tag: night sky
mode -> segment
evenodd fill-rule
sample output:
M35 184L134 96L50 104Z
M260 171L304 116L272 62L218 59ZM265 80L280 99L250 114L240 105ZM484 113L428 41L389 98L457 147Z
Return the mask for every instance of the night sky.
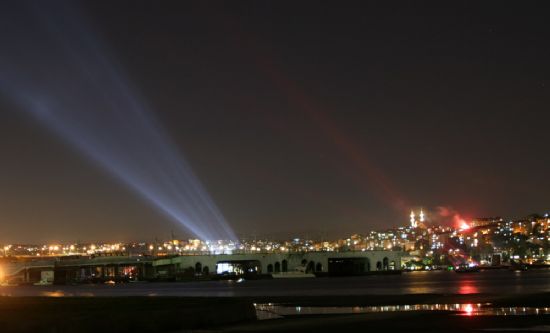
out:
M27 69L41 82L56 82L56 69L42 62L49 50L36 51L31 37L36 32L43 44L47 22L70 16L94 35L107 55L151 109L166 132L190 164L235 231L242 236L333 238L406 224L410 210L423 207L433 220L446 221L435 213L443 206L467 218L499 215L514 218L550 209L550 112L550 12L534 3L518 2L508 8L501 2L461 2L454 7L437 2L347 1L107 1L73 2L67 10L57 2L49 8L31 2L5 1L0 4L0 61L13 67ZM171 230L179 237L189 236L182 229L18 107L8 92L0 90L0 242L147 240L170 237ZM63 43L65 31L61 30L49 37ZM22 57L13 49L29 51ZM62 65L66 59L47 60ZM94 107L93 101L86 101L88 111Z

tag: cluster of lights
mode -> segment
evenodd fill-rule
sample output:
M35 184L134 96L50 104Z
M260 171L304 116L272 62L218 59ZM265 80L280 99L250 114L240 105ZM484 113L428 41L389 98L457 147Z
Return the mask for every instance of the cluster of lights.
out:
M515 252L515 248L526 242L540 247L526 259L533 260L549 260L548 244L550 237L550 219L547 214L541 219L525 221L505 221L499 218L482 219L462 224L456 228L432 225L428 225L422 212L421 222L383 231L372 231L365 235L354 234L348 238L331 241L318 241L296 238L280 242L262 239L258 240L226 241L204 241L196 239L146 243L107 243L83 244L13 245L2 246L4 256L51 256L74 255L133 255L151 255L155 256L205 254L263 253L276 253L350 251L387 250L405 251L420 260L437 256L446 256L464 259L468 257L469 250L476 249L491 248L496 253L502 253L513 259L524 259L524 255ZM504 239L499 245L493 243L495 238ZM490 258L484 257L479 262L490 263Z

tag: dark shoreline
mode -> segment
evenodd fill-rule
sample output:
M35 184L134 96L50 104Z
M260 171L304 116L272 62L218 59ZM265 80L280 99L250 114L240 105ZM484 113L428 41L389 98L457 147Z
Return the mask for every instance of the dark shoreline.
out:
M550 293L536 293L532 294L507 294L503 295L489 294L417 294L395 295L372 295L318 296L277 296L241 297L237 299L248 301L255 303L275 303L296 306L366 306L389 305L426 304L480 303L490 303L494 306L511 306L550 307Z
M252 322L227 326L219 330L225 332L363 332L368 331L403 332L478 332L487 330L493 332L507 332L511 330L515 332L550 331L550 315L484 316L467 316L462 313L451 311L412 311L407 312L325 315L294 315L279 319ZM258 303L271 303L292 306L302 306L319 307L330 306L339 307L430 304L483 304L490 303L490 307L550 307L550 293L535 293L533 294L507 294L503 295L489 294L419 294L397 295L380 295L289 297L253 297L248 300Z
M422 328L425 318L430 318L434 325L443 325L447 320L459 322L466 321L491 324L495 323L512 322L516 325L522 324L542 323L549 324L550 316L515 316L511 319L502 317L495 319L491 316L472 318L457 316L449 312L373 314L349 315L296 316L266 321L256 321L253 303L274 303L292 306L359 306L425 304L488 303L499 307L514 306L537 307L550 307L550 292L524 295L452 294L368 295L346 296L295 296L273 297L17 297L0 296L0 326L2 332L74 332L76 326L79 332L96 332L101 329L111 332L169 332L199 329L213 331L276 331L317 332L329 327L352 327L365 325L391 327L396 331L406 328L400 326L399 321L404 318Z
M304 316L298 316L233 325L227 327L205 331L194 331L190 330L185 332L303 332L333 332L341 333L346 332L436 332L455 333L488 331L493 332L548 332L550 328L550 315L508 316L465 316L450 312L419 312L412 312L340 315Z

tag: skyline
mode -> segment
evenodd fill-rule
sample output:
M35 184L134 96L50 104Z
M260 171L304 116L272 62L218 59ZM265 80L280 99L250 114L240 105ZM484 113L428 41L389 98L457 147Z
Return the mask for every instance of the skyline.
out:
M527 8L465 4L456 7L379 5L351 2L340 8L302 3L289 7L275 2L247 5L219 3L207 7L197 2L150 7L144 2L117 1L108 5L89 1L74 5L73 11L80 13L105 54L155 116L179 152L183 154L236 234L316 233L334 237L353 232L390 228L406 221L410 210L420 208L433 216L440 206L469 219L488 216L524 217L532 212L547 212L550 193L548 142L549 66L545 65L550 52L546 37L550 30L542 12ZM0 243L23 238L52 241L64 239L127 239L185 233L177 225L16 106L6 89L0 89ZM58 30L55 35L44 31L46 14L59 19L63 12L37 4L4 3L0 11L1 69L24 69L38 82L63 81L65 74L51 69L62 68L68 59L50 57L57 53L46 46L75 40L74 31ZM96 101L88 99L85 112L93 112ZM55 66L49 67L37 62L37 55ZM36 36L46 37L37 50ZM61 24L76 24L65 17Z
M361 236L378 233L394 232L398 230L407 230L412 231L416 229L435 230L454 230L458 232L469 232L474 226L483 225L489 221L503 223L521 223L531 220L546 220L550 223L549 212L525 214L521 217L517 218L502 216L490 216L471 218L464 217L457 212L444 207L438 207L437 214L422 208L412 209L409 215L401 221L385 228L356 230L349 233L330 235L318 232L310 233L306 232L259 234L239 234L233 240L228 239L203 240L184 233L179 233L172 230L160 232L133 239L129 238L118 239L112 238L93 239L80 237L75 239L62 239L58 238L45 241L40 240L35 242L25 241L0 241L0 245L9 245L64 244L80 245L93 244L118 244L127 243L131 244L166 243L174 241L199 241L213 244L219 242L230 244L238 244L251 241L290 241L294 240L309 241L339 241L350 237Z

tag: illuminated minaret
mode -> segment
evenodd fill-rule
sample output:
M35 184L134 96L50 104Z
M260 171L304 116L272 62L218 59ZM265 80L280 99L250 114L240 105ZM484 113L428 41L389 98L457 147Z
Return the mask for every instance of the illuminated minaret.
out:
M412 228L416 228L417 227L417 223L415 217L415 215L413 211L411 211L410 218L411 226Z
M420 222L424 222L425 218L425 216L422 209L421 210L419 217L420 215Z

